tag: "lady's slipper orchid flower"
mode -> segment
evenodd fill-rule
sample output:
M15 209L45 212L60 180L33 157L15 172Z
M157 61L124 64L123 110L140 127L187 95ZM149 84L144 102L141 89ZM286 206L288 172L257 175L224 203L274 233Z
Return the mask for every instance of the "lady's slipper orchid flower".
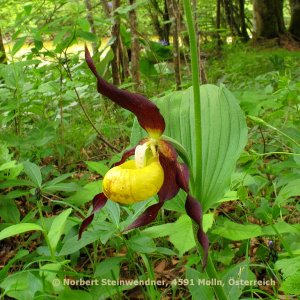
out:
M156 105L145 97L141 95L122 90L105 81L98 73L88 50L86 46L85 51L85 58L89 67L97 79L97 91L122 107L134 113L136 116L140 125L145 129L149 136L141 141L137 146L129 150L125 151L121 159L113 168L108 171L103 180L103 192L95 196L93 200L93 209L91 215L84 220L79 231L79 239L83 232L92 221L94 217L94 213L103 207L106 203L108 199L121 204L130 204L145 200L157 194L159 199L159 202L147 208L144 213L137 218L125 231L148 224L154 220L165 201L173 198L178 192L181 187L187 194L186 203L185 207L188 215L198 224L198 239L204 250L203 266L206 265L209 244L208 239L202 228L202 212L200 203L189 194L189 171L186 165L177 161L177 154L175 149L171 143L163 139L162 135L165 129L165 122ZM134 155L134 160L125 160Z

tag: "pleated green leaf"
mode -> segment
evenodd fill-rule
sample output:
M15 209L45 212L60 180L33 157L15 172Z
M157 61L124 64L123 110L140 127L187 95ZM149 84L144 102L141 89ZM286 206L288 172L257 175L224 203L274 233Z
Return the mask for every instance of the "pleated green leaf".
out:
M31 223L22 223L18 224L12 225L0 231L0 241L6 238L23 233L29 231L43 231L43 228L37 224Z
M232 170L234 170L236 163L247 141L247 128L244 113L240 108L236 99L226 88L208 84L209 85L202 85L200 90L201 94L202 136L202 179L201 196L200 200L204 211L206 211L215 203L221 199L229 188ZM166 127L164 134L176 140L183 145L191 159L193 173L196 174L195 147L195 136L193 102L193 91L192 87L184 91L177 91L155 101L165 119ZM132 144L136 144L140 139L146 135L135 122L132 133L131 140Z

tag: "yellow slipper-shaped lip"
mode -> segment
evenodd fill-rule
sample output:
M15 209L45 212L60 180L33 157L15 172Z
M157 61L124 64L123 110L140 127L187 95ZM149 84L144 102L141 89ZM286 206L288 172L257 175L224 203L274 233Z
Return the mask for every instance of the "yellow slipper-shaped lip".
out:
M115 202L123 204L130 204L148 199L158 193L164 181L164 174L163 169L157 157L149 160L146 166L142 168L137 168L135 160L130 160L109 170L106 174L103 180L103 191L107 198Z

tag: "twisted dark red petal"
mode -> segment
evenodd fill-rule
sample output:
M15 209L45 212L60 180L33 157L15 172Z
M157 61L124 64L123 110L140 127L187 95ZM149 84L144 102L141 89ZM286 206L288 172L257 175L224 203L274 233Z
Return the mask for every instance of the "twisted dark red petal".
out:
M85 219L83 221L80 227L79 232L78 239L81 239L83 233L92 221L94 217L95 212L96 212L102 208L106 203L107 201L107 197L103 194L105 193L99 193L101 194L97 194L93 199L93 209L91 215Z
M104 193L99 193L101 194L97 194L93 199L93 208L92 213L94 213L101 209L106 203L107 202L107 198Z
M189 195L188 195L186 199L186 203L185 206L187 213L192 220L198 225L198 229L197 234L198 240L201 245L203 249L204 255L202 261L202 269L204 270L206 266L207 262L209 246L209 241L207 236L203 230L202 221L202 209L200 203L196 199Z
M178 192L179 191L179 187L176 180L176 175L177 161L170 160L169 158L160 153L159 156L160 163L164 171L164 179L163 184L161 188L158 193L159 201L162 202L166 201L173 198Z
M177 161L177 153L175 149L169 142L160 139L158 146L159 157L160 163L164 171L164 181L162 186L158 194L160 203L170 199L171 199L177 194L179 190L179 186L176 179L177 167L178 162Z
M140 124L148 133L153 134L160 136L164 132L165 128L165 122L156 105L149 100L145 97L139 94L131 93L127 91L119 89L113 85L104 80L98 73L95 65L92 59L87 47L85 47L85 58L88 65L91 70L97 79L97 89L99 93L107 97L117 104L135 114Z
M91 214L90 216L83 220L83 221L80 227L78 236L78 240L81 239L83 233L91 222L92 222L93 218L94 218L94 214Z
M161 153L170 160L175 161L177 160L177 157L178 155L175 149L172 144L167 141L160 139L158 145L158 149L159 153Z
M124 231L126 231L143 226L147 225L155 220L160 209L163 205L163 202L159 202L147 208L142 215L139 216L132 224L127 227Z
M189 193L189 170L186 164L177 162L176 175L176 179L177 183L181 189L182 189L187 193Z

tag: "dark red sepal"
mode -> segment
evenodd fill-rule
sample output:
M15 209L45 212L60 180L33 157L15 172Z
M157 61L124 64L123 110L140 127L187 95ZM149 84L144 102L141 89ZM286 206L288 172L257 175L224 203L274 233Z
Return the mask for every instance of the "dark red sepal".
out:
M190 218L198 225L198 229L197 234L198 240L203 249L204 255L202 261L202 269L204 270L206 266L207 262L209 246L209 241L207 236L203 230L202 222L202 218L203 214L202 213L202 209L200 203L196 199L189 195L188 195L186 199L185 209Z
M106 203L108 199L107 198L104 194L105 193L99 193L101 194L97 194L93 199L93 209L91 215L85 219L83 221L81 225L79 230L78 239L81 239L83 233L92 221L94 217L94 213L101 209Z
M125 229L122 231L127 231L132 229L147 225L155 220L156 217L160 209L163 205L163 202L159 202L147 208L142 215L141 215L130 225Z
M85 58L88 65L91 70L97 79L97 89L99 93L107 97L114 102L120 106L130 111L135 114L141 126L148 132L155 135L160 136L164 132L165 128L165 123L164 119L160 113L158 108L155 104L145 97L139 94L131 93L125 90L118 89L118 88L104 80L98 73L95 65L92 59L87 47L85 47Z

